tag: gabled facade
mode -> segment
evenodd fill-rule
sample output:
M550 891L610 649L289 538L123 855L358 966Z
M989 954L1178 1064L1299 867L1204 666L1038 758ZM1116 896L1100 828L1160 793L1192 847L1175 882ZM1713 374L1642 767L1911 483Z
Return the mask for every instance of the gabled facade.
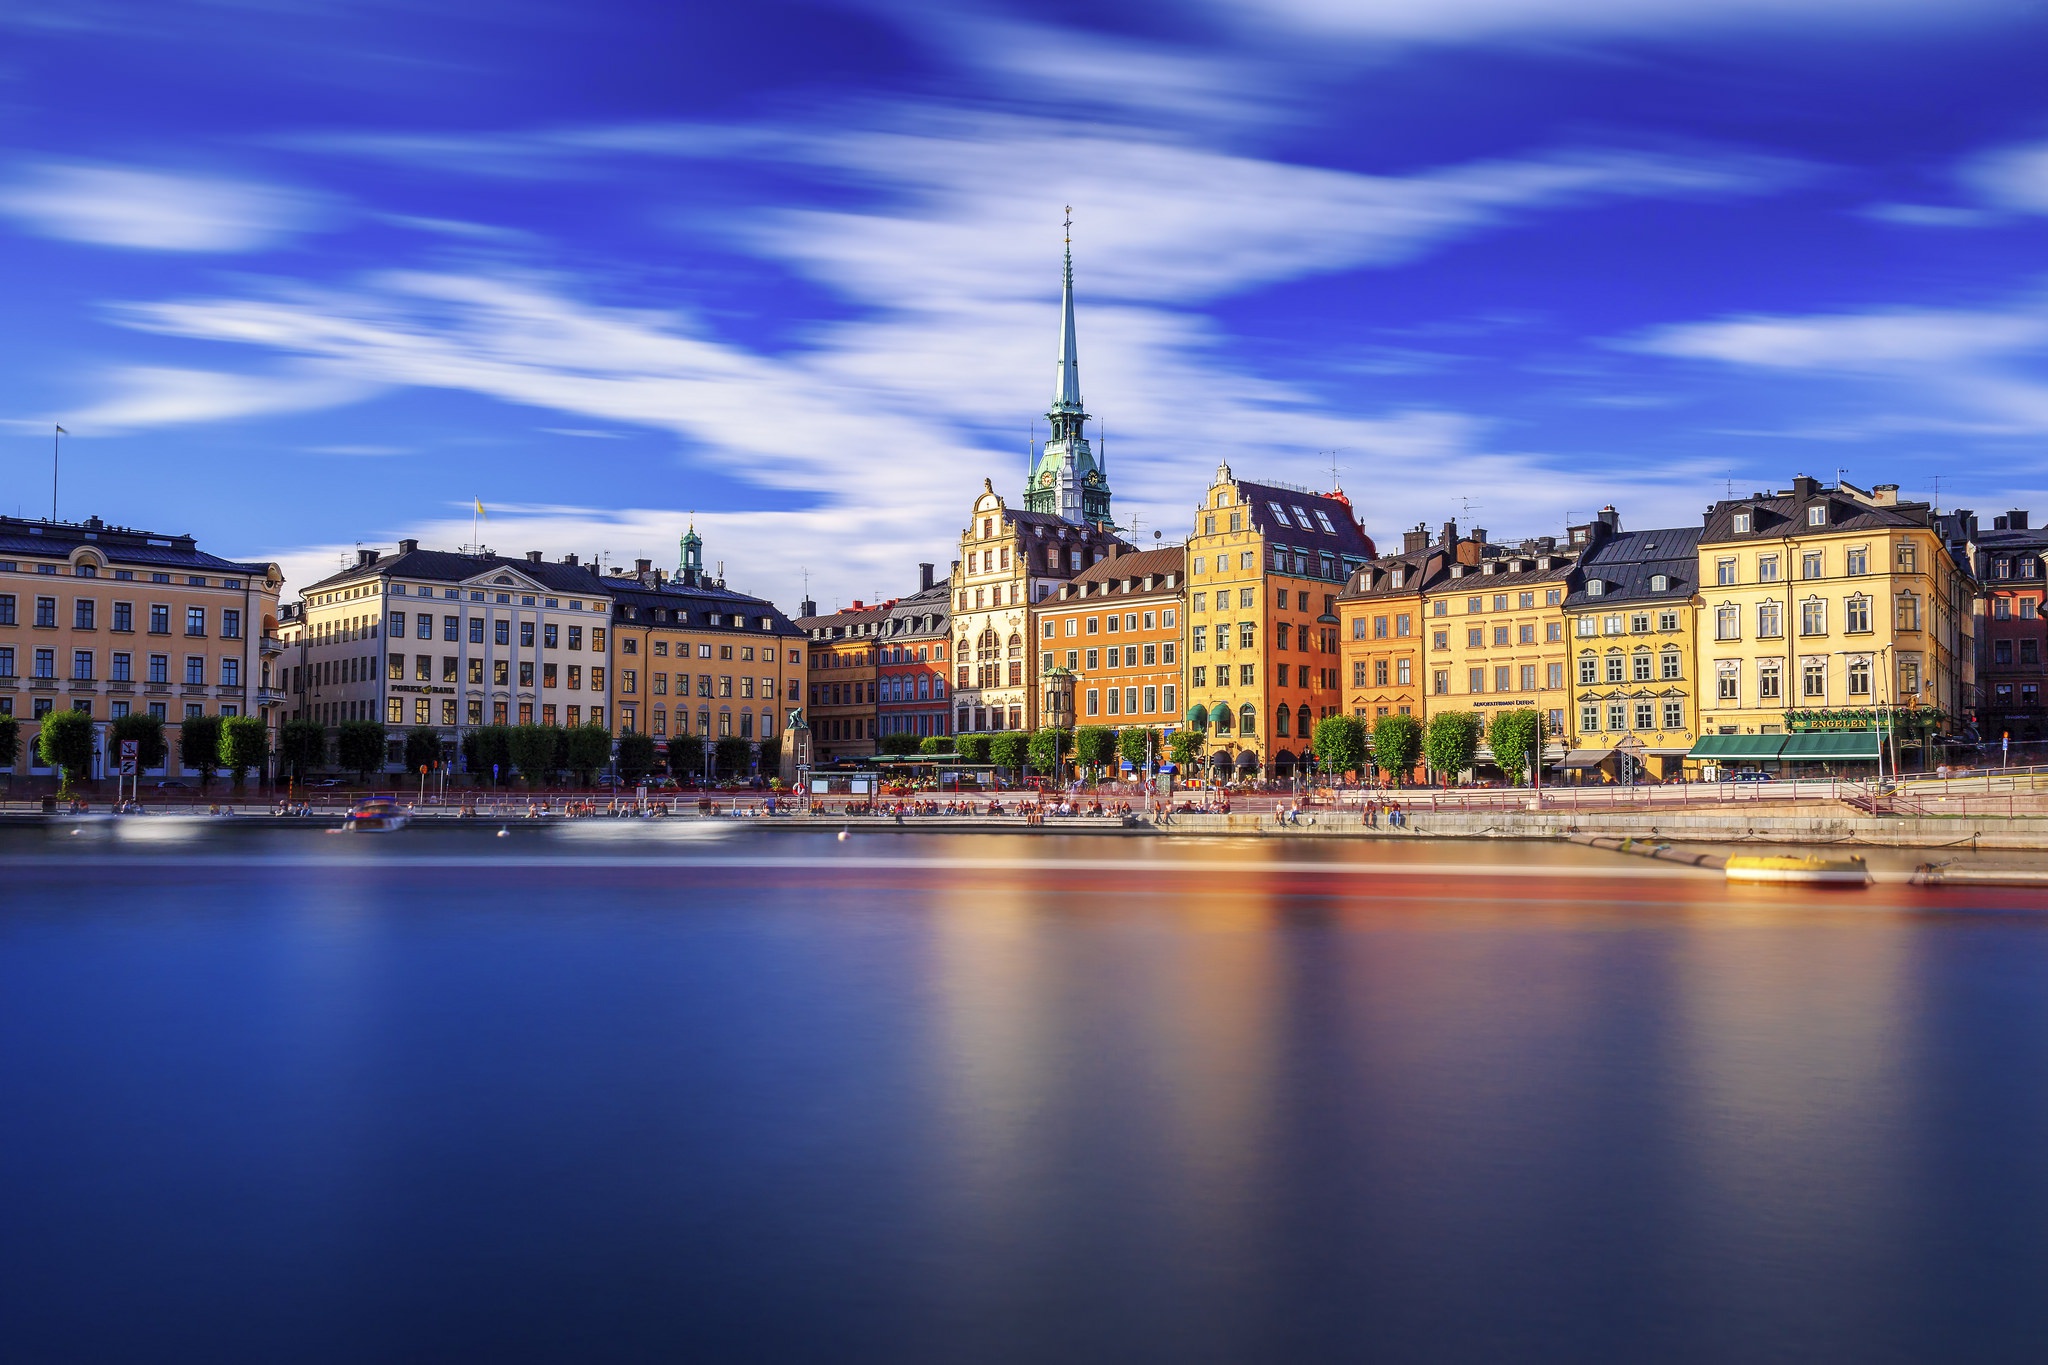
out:
M2048 529L2031 527L2029 511L2016 509L1995 517L1989 527L1980 527L1977 515L1966 510L1944 516L1951 529L1951 545L1980 585L1974 605L1975 681L1966 703L1985 753L2014 764L2040 762L2048 736L2048 712L2043 709L2043 691L2048 688L2048 615L2044 615L2044 592L2048 592Z
M1553 537L1541 537L1511 545L1489 543L1485 531L1476 529L1459 545L1444 574L1433 578L1424 591L1429 676L1426 715L1447 711L1472 711L1484 726L1497 711L1535 709L1545 725L1545 764L1564 758L1569 694L1564 598L1573 588L1577 547L1599 533L1589 528L1573 528L1562 545ZM1481 761L1491 762L1491 754L1482 743Z
M1346 709L1369 727L1380 717L1392 714L1410 715L1421 722L1425 713L1428 626L1423 607L1425 590L1443 579L1462 548L1476 564L1477 543L1459 540L1455 523L1447 523L1434 543L1424 525L1404 533L1403 551L1373 560L1354 572L1338 600Z
M1198 509L1187 544L1189 597L1186 636L1188 724L1200 724L1209 736L1210 767L1240 774L1291 771L1312 743L1313 722L1344 707L1337 598L1356 570L1376 555L1346 496L1237 479L1227 464L1220 466Z
M903 734L923 738L950 735L952 714L950 695L951 582L934 580L932 564L920 564L920 589L897 602L887 615L878 649L877 678L879 735Z
M1059 676L1057 688L1048 687L1044 707L1062 726L1139 726L1168 731L1182 722L1181 618L1186 596L1185 549L1169 548L1114 554L1079 574L1038 608L1040 678Z

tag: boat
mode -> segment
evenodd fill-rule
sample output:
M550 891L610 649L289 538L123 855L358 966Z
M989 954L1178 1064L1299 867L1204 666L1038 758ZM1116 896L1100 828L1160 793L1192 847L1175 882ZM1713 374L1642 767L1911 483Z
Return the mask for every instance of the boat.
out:
M1785 884L1868 885L1870 878L1864 859L1854 855L1844 857L1760 855L1733 855L1726 860L1725 877L1731 882Z
M396 802L386 799L374 799L361 802L350 811L343 824L344 829L352 831L377 832L392 832L403 828L408 822L408 816Z

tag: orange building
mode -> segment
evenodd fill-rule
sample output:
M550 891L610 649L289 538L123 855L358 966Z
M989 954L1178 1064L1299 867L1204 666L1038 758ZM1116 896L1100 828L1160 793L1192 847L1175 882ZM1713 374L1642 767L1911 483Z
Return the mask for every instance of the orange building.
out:
M1060 670L1071 676L1073 715L1059 714L1065 703L1041 699L1046 722L1067 725L1142 726L1167 731L1179 724L1182 677L1180 658L1181 624L1186 589L1184 548L1177 547L1138 552L1115 552L1077 575L1037 609L1041 679L1051 678Z
M897 601L871 605L857 601L846 611L817 615L813 601L803 603L804 614L794 624L809 636L807 722L811 730L813 763L830 763L838 759L871 756L877 752L878 714L878 651Z

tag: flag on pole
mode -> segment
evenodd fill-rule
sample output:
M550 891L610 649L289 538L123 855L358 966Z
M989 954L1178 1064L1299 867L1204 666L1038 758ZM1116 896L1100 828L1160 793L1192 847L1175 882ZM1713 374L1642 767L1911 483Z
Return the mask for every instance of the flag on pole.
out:
M479 497L475 502L475 506L477 514L484 519L488 519L487 512Z
M70 434L67 429L63 428L60 424L55 427L56 434Z

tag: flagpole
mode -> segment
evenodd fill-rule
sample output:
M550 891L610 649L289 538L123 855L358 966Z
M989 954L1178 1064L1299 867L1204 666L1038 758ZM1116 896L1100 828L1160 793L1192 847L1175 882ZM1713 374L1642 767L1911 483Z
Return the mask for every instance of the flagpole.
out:
M59 454L61 435L65 433L61 425L53 424L53 463L52 486L52 503L51 522L57 520L58 492Z

